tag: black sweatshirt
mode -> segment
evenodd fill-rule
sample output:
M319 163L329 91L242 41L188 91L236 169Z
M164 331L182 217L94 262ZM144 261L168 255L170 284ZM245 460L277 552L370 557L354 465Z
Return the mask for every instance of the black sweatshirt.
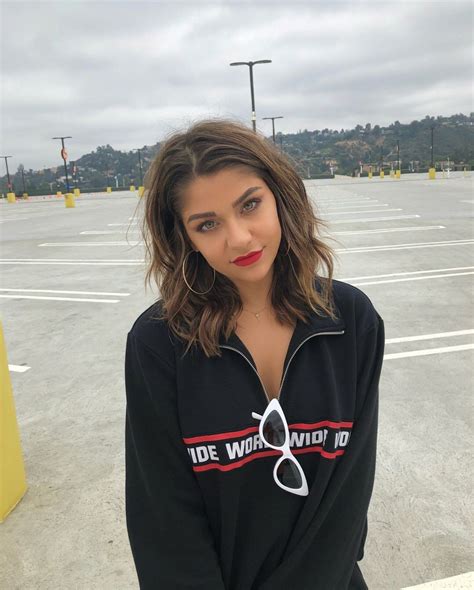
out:
M309 486L309 496L299 496L281 489L273 480L273 468L282 452L265 447L258 434L259 421L252 417L252 411L262 415L269 401L252 356L234 331L227 341L221 336L222 357L207 358L200 348L183 356L185 345L174 337L164 321L150 319L160 309L161 299L136 319L127 337L125 366L126 406L125 444L126 456L126 518L129 539L140 585L145 590L238 590L349 590L368 589L357 563L363 558L368 527L367 514L374 484L378 419L378 391L384 351L384 322L365 293L351 284L332 280L338 321L313 313L308 324L298 320L286 355L279 400L289 426L291 450L303 469Z

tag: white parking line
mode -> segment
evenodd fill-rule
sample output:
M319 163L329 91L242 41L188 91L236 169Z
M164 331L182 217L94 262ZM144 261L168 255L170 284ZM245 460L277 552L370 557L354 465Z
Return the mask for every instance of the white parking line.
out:
M382 210L371 210L367 211L347 211L337 212L321 213L321 215L346 215L360 213L368 213L379 212ZM383 210L384 213L387 212L401 211L404 209L400 208L395 208L391 209L387 209Z
M130 242L126 241L109 241L105 242L64 242L46 243L38 244L39 247L70 247L109 246L125 246L138 245L144 242L140 241L134 241Z
M32 367L30 367L26 365L17 365L9 364L8 367L9 371L14 372L22 373L25 372L31 368Z
M101 235L122 234L138 234L142 232L139 230L130 230L126 231L117 229L118 230L89 230L83 231L78 235Z
M387 284L391 283L412 281L419 280L429 280L433 279L450 277L468 275L473 275L474 271L469 271L471 272L451 273L449 274L433 275L418 277L414 277L394 279L389 280L375 281L362 282L354 283L355 286L363 286L381 284Z
M466 330L462 330L440 333L436 333L405 337L401 337L386 339L385 342L387 344L391 344L423 340L427 340L443 338L459 336L463 335L474 334L474 329L468 329Z
M117 261L113 260L109 261L96 261L92 260L88 261L62 261L45 259L45 260L38 259L38 260L23 261L13 260L0 260L0 265L68 265L91 266L137 266L145 264L144 260L128 261Z
M359 247L336 249L336 252L344 254L345 253L353 253L377 251L393 250L412 249L431 247L456 246L463 245L469 245L474 243L474 240L470 239L466 239L464 240L453 240L436 242L416 243L411 243L395 245L363 247Z
M474 587L474 572L467 572L467 573L437 580L408 587L403 588L400 590L472 590Z
M101 292L78 291L58 290L36 289L20 289L16 288L14 289L4 288L0 288L0 291L15 292L33 292L52 293L65 294L88 295L111 296L120 296L125 297L130 295L130 293Z
M327 210L336 209L346 208L348 207L356 209L371 207L386 207L390 205L386 204L379 204L371 203L369 204L353 205L349 203L343 205L332 207L328 207Z
M341 223L363 222L382 221L398 219L405 219L420 218L421 216L417 214L412 215L408 215L392 216L385 217L367 218L356 218L348 220L341 220L331 221L332 224Z
M349 231L330 232L329 236L332 235L356 235L367 234L386 233L406 231L418 231L440 229L446 229L446 226L413 226L409 227L391 228L379 229L375 229L369 230L369 229Z
M418 356L422 356L455 352L459 351L470 350L474 349L474 343L472 344L460 345L429 349L417 350L405 352L395 353L390 353L383 356L384 360L389 360L394 359L411 357Z
M390 273L385 274L369 275L362 276L356 277L345 277L338 280L349 282L358 281L368 279L390 277L433 273L444 272L458 271L469 270L474 269L474 266L468 266L466 267L455 267L439 269L435 269L415 271L410 271Z
M77 298L55 297L32 296L20 295L4 295L0 294L0 298L21 299L31 299L46 300L69 301L88 302L113 303L117 303L121 300L103 299Z

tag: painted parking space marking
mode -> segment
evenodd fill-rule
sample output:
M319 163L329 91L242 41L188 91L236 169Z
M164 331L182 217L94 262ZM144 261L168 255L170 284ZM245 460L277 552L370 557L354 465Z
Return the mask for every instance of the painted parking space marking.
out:
M30 367L26 365L17 365L9 364L8 367L9 371L14 372L22 373L27 371L32 367Z
M17 288L13 289L5 288L0 288L0 291L13 292L33 292L50 293L65 294L88 295L111 296L118 296L125 297L130 295L130 293L101 292L79 291L59 290L37 289L21 289Z
M99 259L82 260L40 259L0 259L0 265L67 265L90 266L136 266L145 264L144 260L135 259L127 260L112 259L108 260L97 260Z
M474 334L474 329L468 329L464 330L460 330L448 332L425 334L421 335L404 337L400 337L385 339L385 344L392 344L424 340L429 340L443 338L447 338L461 336L465 335Z
M461 240L452 240L436 242L415 243L411 243L395 245L362 247L344 248L336 249L336 252L344 254L345 253L351 253L370 252L392 250L414 249L421 248L441 247L450 246L470 245L474 243L474 239L465 239Z
M384 360L389 360L401 358L405 358L419 356L425 356L437 354L442 354L449 353L474 349L474 343L468 344L428 349L417 350L405 352L394 353L384 354Z
M17 294L9 295L4 295L0 294L0 298L17 299L24 299L45 300L68 301L84 302L103 303L119 303L121 300L106 299L84 298L53 297L40 296L24 295Z
M403 282L423 280L429 280L443 278L468 275L473 275L474 271L470 271L468 272L464 272L434 275L413 277L393 279L377 281L371 281L354 283L355 286L362 286Z
M421 231L425 230L446 229L446 226L439 225L437 226L413 226L393 228L370 229L358 230L354 230L333 232L329 235L362 235L366 234L387 233L407 231Z
M370 210L368 211L349 211L322 213L322 215L345 215L361 213L370 213L379 212L382 210ZM387 209L383 210L384 213L389 212L400 211L404 210L401 208L395 208L391 209Z
M58 242L46 243L38 244L39 247L70 247L109 246L125 246L138 245L144 242L140 241L108 241L106 242Z

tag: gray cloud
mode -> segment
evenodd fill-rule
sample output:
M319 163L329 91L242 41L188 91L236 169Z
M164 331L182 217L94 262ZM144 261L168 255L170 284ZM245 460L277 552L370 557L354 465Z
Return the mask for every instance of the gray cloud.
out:
M59 164L59 141L50 140L55 135L73 135L67 146L72 160L104 143L126 150L156 143L167 133L202 117L217 116L236 118L250 124L249 68L228 66L231 61L271 59L273 63L254 67L258 129L269 135L272 122L261 120L265 116L283 115L276 128L291 133L300 129L345 128L368 122L385 125L397 119L404 123L428 115L449 114L472 111L472 3L465 1L334 1L185 2L77 1L69 2L5 2L1 3L2 131L1 154L13 155L10 168L15 169L21 161L28 169Z

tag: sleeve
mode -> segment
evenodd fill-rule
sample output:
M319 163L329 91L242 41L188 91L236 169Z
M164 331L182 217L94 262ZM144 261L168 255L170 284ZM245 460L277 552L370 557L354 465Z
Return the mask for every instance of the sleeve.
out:
M363 473L364 481L360 482L361 513L364 517L360 532L356 561L349 584L348 590L361 590L367 588L360 571L357 562L363 559L365 544L368 532L368 509L374 485L377 447L379 396L379 384L383 362L385 343L385 331L383 319L376 313L377 323L362 335L358 348L357 405L359 409L357 409L353 436L366 438L362 449L364 465Z
M175 372L171 366L142 343L130 332L127 337L125 360L126 416L125 425L125 507L128 535L141 590L224 590L224 585L212 535L204 509L203 499L192 469L189 457L182 441L176 405Z

